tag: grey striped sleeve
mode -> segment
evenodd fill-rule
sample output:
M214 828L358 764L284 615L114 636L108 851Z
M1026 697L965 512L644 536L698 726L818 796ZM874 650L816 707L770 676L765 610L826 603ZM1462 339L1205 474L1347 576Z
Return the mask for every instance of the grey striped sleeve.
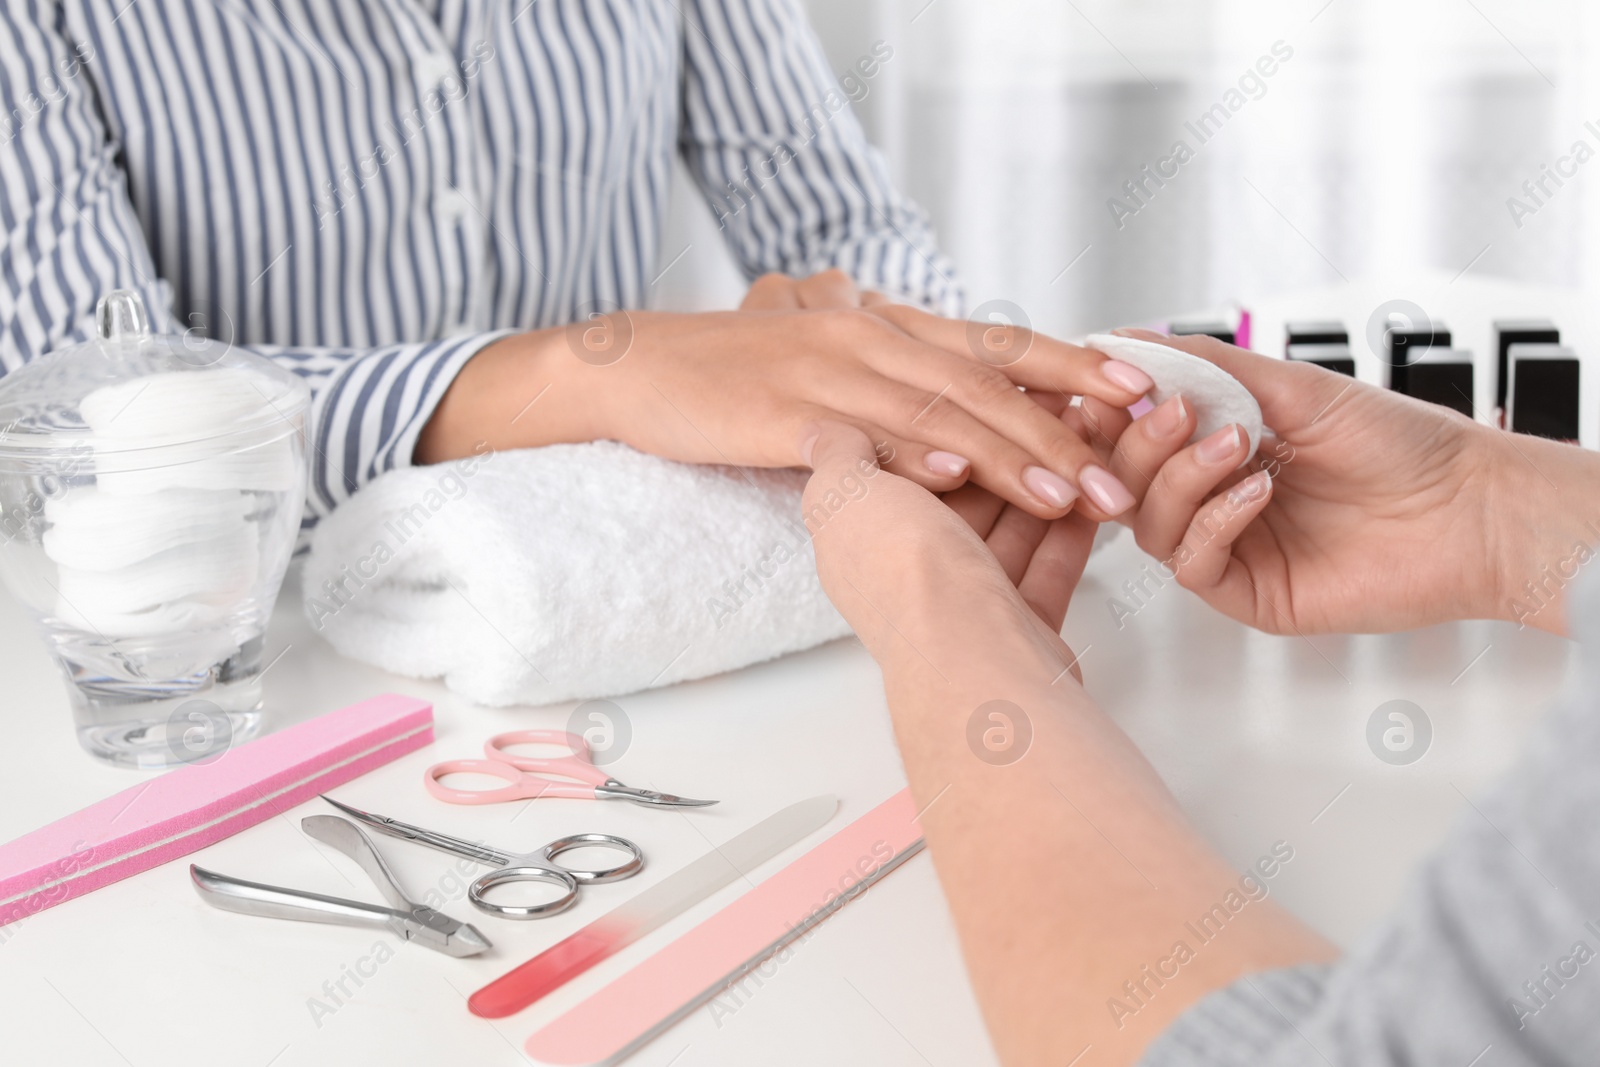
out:
M964 299L952 262L939 251L926 215L893 187L881 155L871 146L850 107L850 93L832 71L802 11L793 0L694 0L683 5L686 65L680 149L747 275L776 270L799 277L837 266L864 286L899 296L945 314L960 315ZM876 71L892 59L893 47L880 40L850 73L851 85L869 85L860 69Z
M43 354L89 337L96 300L115 288L139 291L159 329L178 334L190 326L172 318L170 286L159 276L127 193L126 180L78 67L94 53L42 19L19 18L10 4L0 12L0 220L7 238L0 259L0 362L7 372ZM481 348L511 331L486 331L443 340L366 349L296 346L241 346L278 361L305 377L313 392L310 444L311 472L308 519L326 513L370 479L409 460L419 432L459 369Z
M1586 572L1571 594L1572 630L1583 647L1575 677L1558 705L1537 728L1528 749L1511 774L1468 806L1441 848L1424 866L1394 914L1335 965L1249 976L1195 1004L1148 1048L1142 1067L1409 1067L1414 1064L1453 1067L1591 1067L1600 1062L1600 773L1600 575ZM1593 546L1574 545L1574 558L1593 559Z
M1280 1052L1321 1001L1329 971L1325 966L1310 966L1255 974L1215 993L1194 1005L1148 1049L1140 1067L1258 1067L1267 1062L1267 1054Z
M445 340L360 349L249 346L252 351L277 361L307 380L313 394L308 443L311 468L307 506L307 526L352 495L361 485L396 467L409 466L418 436L457 374L482 348L517 331L506 330L471 334Z
M70 43L58 24L50 28L6 5L0 8L0 224L5 236L0 251L0 371L7 372L61 344L86 337L95 303L110 288L138 290L154 317L169 313L170 289L160 280L127 194L125 181L81 73L93 49Z
M679 149L724 218L724 232L749 275L775 269L801 275L837 265L874 287L954 313L962 296L921 212L890 186L883 161L867 143L794 0L549 0L511 5L501 0L237 0L223 5L195 0L7 0L0 12L0 374L87 335L95 301L113 287L139 290L159 328L227 339L289 365L313 386L310 522L385 470L408 463L418 434L457 372L483 346L509 333L579 322L596 306L644 307L657 265L672 154Z

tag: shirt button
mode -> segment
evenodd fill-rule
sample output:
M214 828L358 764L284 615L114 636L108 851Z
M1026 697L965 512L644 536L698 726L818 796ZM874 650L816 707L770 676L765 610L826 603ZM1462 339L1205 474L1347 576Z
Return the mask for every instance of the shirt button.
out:
M450 188L439 193L435 199L435 206L440 215L452 222L459 222L471 209L471 204L465 194L455 188Z
M440 53L429 53L420 58L414 66L414 74L419 84L424 90L441 89L447 82L457 77L457 66L452 56Z

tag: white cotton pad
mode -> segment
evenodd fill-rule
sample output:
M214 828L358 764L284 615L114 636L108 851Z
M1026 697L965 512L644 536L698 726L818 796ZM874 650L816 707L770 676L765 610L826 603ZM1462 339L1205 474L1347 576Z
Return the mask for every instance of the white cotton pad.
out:
M115 571L182 545L199 549L246 526L250 512L260 506L255 495L232 490L167 489L139 496L111 496L93 487L78 487L47 502L44 511L49 524L41 539L46 556L63 566L85 571Z
M1210 362L1169 346L1135 338L1096 333L1085 340L1087 345L1117 360L1133 365L1146 373L1156 384L1147 396L1157 406L1173 395L1181 395L1196 413L1197 429L1189 441L1197 441L1230 424L1239 424L1248 436L1249 450L1244 463L1255 456L1263 428L1263 417L1257 400L1238 380Z

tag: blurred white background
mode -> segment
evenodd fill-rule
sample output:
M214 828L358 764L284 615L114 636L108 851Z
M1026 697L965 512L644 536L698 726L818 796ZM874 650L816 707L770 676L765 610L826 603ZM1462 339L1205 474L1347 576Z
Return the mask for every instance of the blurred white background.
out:
M1521 189L1583 141L1600 156L1600 5L1568 0L804 0L836 71L846 71L880 39L895 50L856 109L901 184L931 215L966 284L969 307L998 296L1019 303L1037 327L1063 335L1347 280L1430 270L1588 288L1600 274L1600 158L1565 168L1577 172L1538 204ZM691 251L662 281L659 303L727 307L743 289L697 196L680 181L676 214L662 258ZM1119 228L1107 204L1138 171L1167 155L1181 138L1195 156ZM1203 145L1189 129L1280 41L1292 51ZM1516 223L1506 203L1514 195L1535 211Z

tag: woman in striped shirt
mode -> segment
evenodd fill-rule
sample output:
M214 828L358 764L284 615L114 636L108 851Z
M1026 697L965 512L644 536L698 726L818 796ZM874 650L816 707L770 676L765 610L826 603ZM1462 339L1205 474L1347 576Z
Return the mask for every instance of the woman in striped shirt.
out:
M1062 422L1013 386L1129 404L1151 384L1139 371L1071 345L938 317L959 310L960 293L920 211L893 189L793 0L16 0L0 16L0 371L86 336L95 300L116 287L137 290L168 331L198 330L278 360L306 378L314 390L310 522L389 468L493 449L608 438L681 461L795 465L803 427L827 416L867 429L894 470L940 490L970 479L1042 517L1060 516L1079 494L1097 519L1132 505L1132 497ZM681 152L748 276L772 273L736 312L689 315L640 311L655 266L672 152ZM849 73L857 85L894 53L882 42Z

